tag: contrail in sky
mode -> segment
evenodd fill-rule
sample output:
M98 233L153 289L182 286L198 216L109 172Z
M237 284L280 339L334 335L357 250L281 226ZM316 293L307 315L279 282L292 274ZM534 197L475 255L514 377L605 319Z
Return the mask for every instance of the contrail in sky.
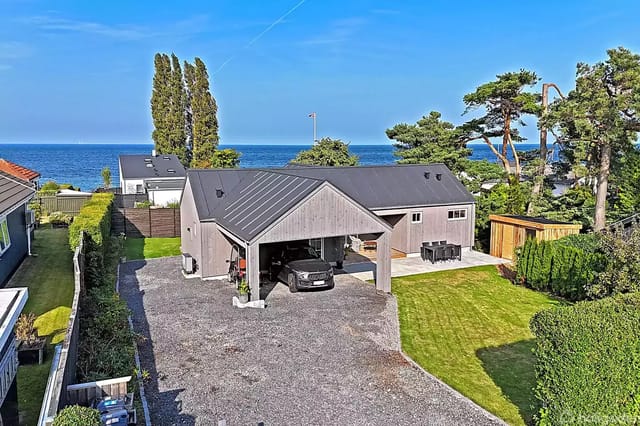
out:
M281 22L288 16L305 3L308 0L301 0L294 6L272 23L266 28L241 48L243 49L247 49L255 43L274 27ZM219 72L232 60L238 55L233 53L228 59L224 61L221 65L214 73L215 75Z

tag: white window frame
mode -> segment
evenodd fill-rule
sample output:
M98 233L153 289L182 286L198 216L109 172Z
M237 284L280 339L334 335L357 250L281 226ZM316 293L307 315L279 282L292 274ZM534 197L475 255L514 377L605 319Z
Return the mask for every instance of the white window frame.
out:
M413 224L417 224L422 223L422 212L420 211L414 211L416 212L411 212L411 223ZM413 218L417 215L417 220Z
M448 210L448 221L453 221L466 220L467 218L467 210L466 208L464 209L452 209ZM452 212L454 216L454 217L449 217L449 216ZM456 212L459 214L459 217L455 217ZM463 216L460 214L463 213Z
M7 216L0 216L0 239L6 245L3 247L0 246L0 255L4 254L11 246L11 242L10 233L8 227Z

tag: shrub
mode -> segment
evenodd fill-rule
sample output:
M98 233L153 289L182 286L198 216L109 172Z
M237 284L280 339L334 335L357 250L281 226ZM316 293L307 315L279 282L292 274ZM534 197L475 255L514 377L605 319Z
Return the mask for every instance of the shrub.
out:
M631 234L626 237L615 235L606 234L602 237L601 244L602 251L607 254L607 261L602 273L599 274L598 279L591 283L587 289L588 296L594 298L600 298L615 294L640 291L640 229L636 228Z
M136 202L134 204L134 208L148 208L152 206L153 204L148 200L144 200L146 201Z
M517 281L531 288L541 291L548 291L571 300L581 300L587 297L587 288L597 279L598 275L605 267L606 259L600 250L600 236L595 234L583 234L570 236L554 241L537 241L533 239L528 240L516 255L516 261Z
M178 201L171 201L173 202L169 202L166 206L168 208L173 208L175 209L180 208L180 202Z
M42 208L41 204L37 201L33 201L29 203L28 208L33 211L34 211L35 219L38 223L41 219L42 215Z
M59 211L57 211L49 214L49 222L53 225L60 225L67 226L71 223L73 219L71 216Z
M47 182L43 184L40 188L41 193L42 192L49 192L53 191L57 192L60 188L60 184L59 186L55 181L47 181Z
M567 424L635 424L640 418L640 329L640 294L626 294L595 301L585 301L569 307L558 307L537 313L531 321L531 328L536 337L535 347L537 384L536 395L540 404L539 423L544 425Z
M99 411L89 407L85 407L77 405L73 405L65 408L58 413L54 419L53 426L98 426L102 425Z

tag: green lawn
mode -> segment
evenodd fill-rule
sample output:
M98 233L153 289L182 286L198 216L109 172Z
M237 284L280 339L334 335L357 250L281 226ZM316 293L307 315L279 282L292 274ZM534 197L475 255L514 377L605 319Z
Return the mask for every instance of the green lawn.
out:
M176 256L181 254L179 237L173 238L127 238L125 241L125 253L127 260L147 259L154 258L172 256Z
M546 295L513 285L499 275L494 265L394 278L392 288L398 300L402 347L407 354L424 368L483 407L511 424L521 425L532 421L534 399L533 390L535 382L533 347L534 341L528 323L537 311L562 303Z
M52 229L45 227L37 229L31 250L35 255L26 259L9 283L6 287L28 287L29 297L23 312L34 312L38 317L35 324L41 336L47 336L51 344L55 345L63 340L68 321L74 291L72 254L68 246L68 233L66 229ZM51 363L53 347L49 346L47 352L46 362L42 365L21 365L18 370L18 390L19 408L26 425L36 424L39 413Z

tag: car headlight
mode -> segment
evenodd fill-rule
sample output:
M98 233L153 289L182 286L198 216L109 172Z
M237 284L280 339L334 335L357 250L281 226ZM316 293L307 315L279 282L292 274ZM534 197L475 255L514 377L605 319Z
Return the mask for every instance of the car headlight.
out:
M309 273L307 272L299 272L298 275L300 278L305 280L308 279Z
M333 269L329 270L328 274L329 278L333 277L334 271L333 273Z

